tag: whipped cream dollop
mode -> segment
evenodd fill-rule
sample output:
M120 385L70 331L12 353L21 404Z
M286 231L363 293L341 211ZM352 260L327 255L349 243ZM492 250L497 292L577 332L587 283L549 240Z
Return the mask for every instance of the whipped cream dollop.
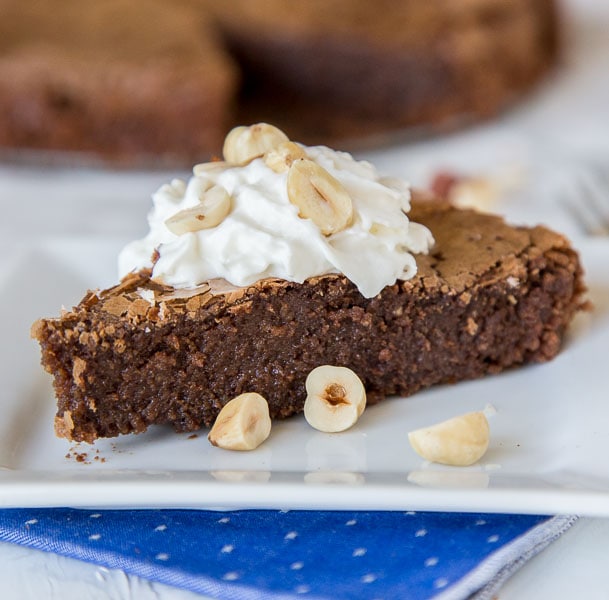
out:
M428 228L409 220L406 213L410 210L410 188L401 180L380 176L370 163L354 160L351 155L322 146L302 147L308 158L322 167L341 183L352 199L353 215L347 228L326 236L312 220L299 216L299 208L289 200L287 189L288 172L274 172L261 156L242 166L210 163L194 169L196 174L187 182L177 179L161 187L153 196L153 208L148 217L150 231L147 236L126 246L119 256L119 276L144 268L152 268L153 278L176 288L192 288L208 280L222 278L236 286L246 286L265 278L278 278L301 283L310 277L341 272L357 286L362 295L368 298L375 296L386 286L415 276L417 268L413 253L427 253L434 242ZM230 210L217 226L177 235L168 228L166 221L176 214L199 204L202 192L214 185L225 189L230 198ZM156 251L159 258L152 264L152 255Z

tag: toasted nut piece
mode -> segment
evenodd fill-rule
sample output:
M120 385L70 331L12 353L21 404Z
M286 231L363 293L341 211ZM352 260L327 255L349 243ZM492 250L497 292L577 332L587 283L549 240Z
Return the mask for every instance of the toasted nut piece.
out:
M270 168L277 173L281 173L287 171L295 160L306 157L304 149L299 145L291 141L285 141L275 148L266 153L264 157L265 164Z
M458 179L448 191L448 198L452 204L459 208L471 208L480 212L491 212L498 199L501 195L501 190L492 180L479 177L464 177Z
M324 432L338 432L346 430L355 424L365 409L366 403L366 393L362 381L350 368L324 365L311 370L305 382L307 394L304 406L304 416L308 423L314 428Z
M223 150L223 154L226 161L234 165L244 165L272 150L284 142L288 141L287 135L275 126L265 123L260 123L250 126L240 126L235 128L230 131L225 139Z
M442 464L458 466L468 466L479 460L485 453L489 444L489 426L484 411L467 413L429 427L419 429L408 434L409 441L414 450L424 459Z
M221 223L230 211L231 201L229 194L222 186L213 186L208 189L203 191L199 195L200 202L197 206L180 211L166 220L165 224L171 232L177 235L182 235L186 233L193 232L217 226Z
M297 206L301 217L311 219L320 229L324 235L329 235L340 231L346 228L352 220L353 210L351 198L340 182L339 182L321 166L309 159L304 158L294 161L288 173L287 186L288 197L291 203Z
M215 171L219 171L227 168L228 164L226 161L218 160L214 160L206 163L201 163L194 165L193 170L193 174L196 176L203 176L207 174Z
M228 402L222 409L208 435L208 439L212 445L231 450L254 450L270 436L271 426L268 403L261 395L252 392L239 395Z

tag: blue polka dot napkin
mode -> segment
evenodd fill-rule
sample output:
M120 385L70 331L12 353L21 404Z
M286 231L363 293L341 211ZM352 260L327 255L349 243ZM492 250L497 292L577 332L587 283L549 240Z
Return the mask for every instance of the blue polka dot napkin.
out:
M0 539L102 565L224 600L277 599L341 600L346 599L440 599L491 598L503 581L528 559L565 531L577 518L522 515L413 512L371 512L246 510L227 512L184 510L81 510L64 508L56 509L0 509Z

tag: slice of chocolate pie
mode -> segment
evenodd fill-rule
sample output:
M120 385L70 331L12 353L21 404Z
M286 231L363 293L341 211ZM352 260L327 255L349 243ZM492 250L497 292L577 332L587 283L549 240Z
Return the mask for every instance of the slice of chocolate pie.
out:
M211 425L223 405L238 394L256 391L268 400L271 417L286 417L303 410L306 374L321 364L348 366L363 380L370 405L390 395L407 396L430 385L474 378L523 364L549 360L559 352L566 327L583 304L584 285L578 257L565 238L542 227L511 227L498 217L460 210L438 202L420 201L400 183L380 177L372 166L326 148L299 146L266 126L241 129L228 135L224 162L197 166L189 183L175 181L155 193L150 235L126 248L121 257L122 282L109 290L88 293L78 306L58 318L37 320L31 332L41 345L43 366L53 375L58 405L56 434L78 442L142 431L152 424L170 424L179 432ZM235 139L241 154L234 155L230 147Z

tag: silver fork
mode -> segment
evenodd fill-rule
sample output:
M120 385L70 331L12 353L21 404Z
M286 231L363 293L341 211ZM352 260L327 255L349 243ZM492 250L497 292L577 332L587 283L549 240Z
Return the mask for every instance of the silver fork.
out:
M561 203L584 233L591 236L609 236L609 167L603 168L600 164L590 163L577 169L574 175L566 185Z

